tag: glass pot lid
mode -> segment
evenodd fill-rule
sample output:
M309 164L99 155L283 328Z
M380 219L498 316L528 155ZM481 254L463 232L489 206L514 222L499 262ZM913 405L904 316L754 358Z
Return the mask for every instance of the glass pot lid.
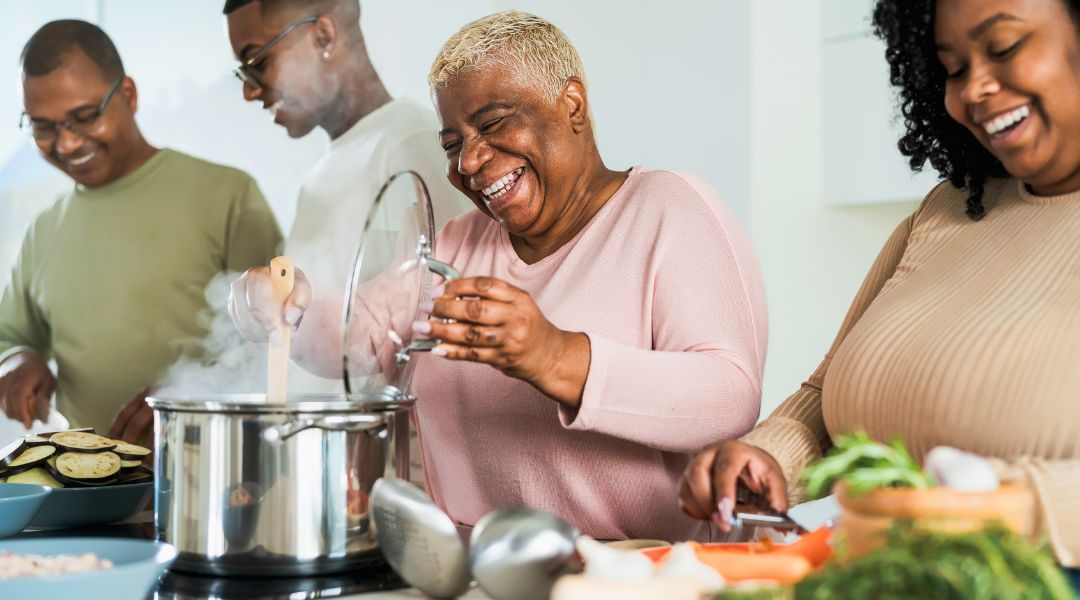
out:
M342 318L342 375L347 396L357 400L374 398L405 399L415 364L412 355L429 350L437 344L436 340L414 339L412 323L428 316L420 313L420 302L431 299L431 290L442 279L455 279L460 276L454 268L434 260L435 230L430 198L425 181L414 171L404 171L395 174L382 186L366 217L362 236L344 292Z

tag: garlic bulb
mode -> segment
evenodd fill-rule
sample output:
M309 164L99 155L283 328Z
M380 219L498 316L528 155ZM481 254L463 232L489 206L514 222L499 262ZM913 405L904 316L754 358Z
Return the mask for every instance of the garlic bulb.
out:
M584 577L589 578L616 581L644 581L652 578L655 571L653 563L649 558L640 552L633 550L622 550L611 548L585 535L579 537L576 543L576 547L585 564Z
M935 479L939 485L958 491L967 492L990 492L998 489L1000 485L999 479L990 462L981 456L946 446L937 446L928 453L924 462L924 470Z
M657 573L655 577L665 579L673 579L697 582L711 589L723 588L727 582L717 571L698 560L695 549L691 544L679 543L672 548L663 567Z

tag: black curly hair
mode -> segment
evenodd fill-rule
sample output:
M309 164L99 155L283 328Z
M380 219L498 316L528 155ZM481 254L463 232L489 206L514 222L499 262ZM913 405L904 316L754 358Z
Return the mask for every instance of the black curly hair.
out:
M891 83L899 90L901 111L907 131L898 142L899 151L908 158L913 171L921 171L927 161L945 179L958 189L966 187L968 192L966 215L975 222L986 214L982 201L985 181L989 178L1008 175L1005 168L966 128L952 119L946 112L944 103L946 72L937 57L934 35L935 0L877 0L873 14L874 33L886 43L886 59L889 65ZM1080 0L1061 0L1066 4L1075 21L1080 13Z

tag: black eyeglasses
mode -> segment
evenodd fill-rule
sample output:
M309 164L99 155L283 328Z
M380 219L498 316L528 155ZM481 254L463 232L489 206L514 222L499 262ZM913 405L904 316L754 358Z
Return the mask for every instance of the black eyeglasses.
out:
M54 121L31 118L26 112L22 113L19 124L20 128L39 142L49 142L57 140L60 126L81 137L85 137L92 133L97 125L107 105L123 81L125 76L121 76L113 85L102 101L96 106L83 107L71 112L69 118L59 121Z
M295 29L303 25L314 23L318 20L319 16L308 16L295 21L288 26L253 55L249 58L243 61L241 65L232 71L233 75L247 86L255 88L261 87L261 83L253 72L260 68L255 64L260 62L267 54L272 47L279 42Z

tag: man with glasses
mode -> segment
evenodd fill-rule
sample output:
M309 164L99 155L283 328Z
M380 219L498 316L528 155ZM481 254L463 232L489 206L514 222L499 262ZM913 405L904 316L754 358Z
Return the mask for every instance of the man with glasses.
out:
M344 285L367 213L382 183L393 173L408 169L420 173L429 188L437 228L455 216L473 208L471 202L451 186L445 176L446 160L438 141L434 113L410 101L391 97L371 62L359 24L360 10L359 0L226 0L224 6L232 49L241 63L234 73L242 81L244 100L261 103L292 138L304 137L318 126L331 137L328 152L307 178L299 194L295 219L286 244L288 253L307 268L308 278L325 287ZM302 370L290 375L290 386L297 391L341 391L340 381L321 380ZM419 462L413 462L414 481L421 482ZM414 440L413 459L419 460Z
M144 402L144 393L179 356L185 342L202 338L207 333L196 317L207 305L203 290L216 274L269 263L282 239L277 223L253 180L244 173L149 144L136 124L137 91L109 37L99 28L83 21L66 20L47 23L30 38L21 55L24 110L20 123L47 161L73 179L76 186L36 219L28 231L0 303L0 404L5 414L28 427L48 413L50 397L55 389L57 407L75 427L93 426L100 433L138 443L152 433L152 413ZM55 377L45 362L52 358L58 363Z
M450 186L445 177L445 157L438 143L434 114L411 101L391 98L370 61L359 24L360 8L358 0L226 0L224 7L232 47L241 64L233 73L242 81L244 99L261 103L292 138L304 137L318 126L330 136L329 150L305 181L299 196L295 219L286 244L290 254L317 268L307 275L327 285L344 285L368 210L380 186L395 172L409 169L420 173L430 189L437 227L473 206L469 201Z

